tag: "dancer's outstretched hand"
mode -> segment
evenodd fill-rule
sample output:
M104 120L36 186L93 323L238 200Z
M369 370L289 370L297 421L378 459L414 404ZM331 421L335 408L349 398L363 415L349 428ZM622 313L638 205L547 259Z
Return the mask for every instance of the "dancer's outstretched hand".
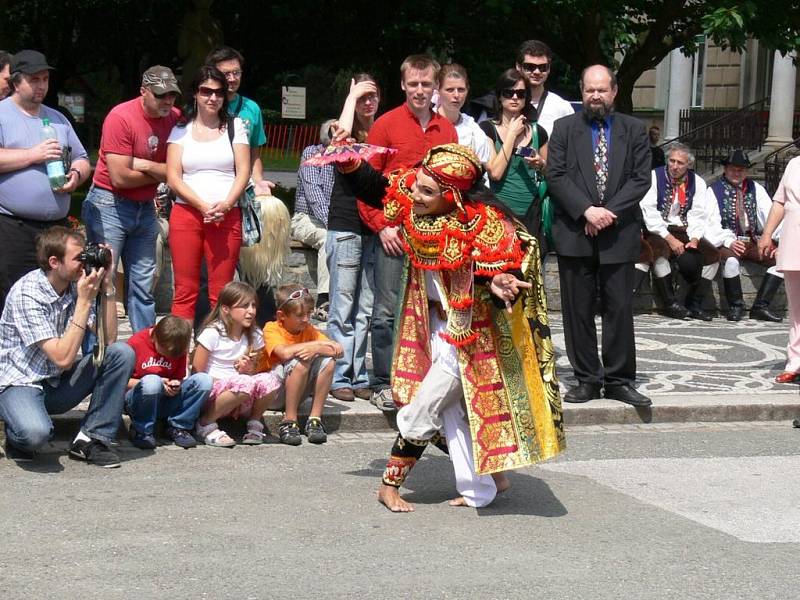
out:
M507 310L510 314L512 311L512 304L521 290L531 288L532 284L518 279L513 275L509 273L501 273L493 277L490 283L490 291L504 302Z

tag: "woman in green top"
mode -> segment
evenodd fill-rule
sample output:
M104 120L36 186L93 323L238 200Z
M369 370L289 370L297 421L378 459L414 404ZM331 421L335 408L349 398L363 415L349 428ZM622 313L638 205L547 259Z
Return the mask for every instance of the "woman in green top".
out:
M535 122L529 122L525 116L526 108L530 103L530 92L522 75L515 69L509 69L500 76L495 89L495 119L481 123L481 128L494 143L491 149L491 156L487 166L491 189L499 200L511 210L542 243L541 206L539 187L547 157L547 132Z

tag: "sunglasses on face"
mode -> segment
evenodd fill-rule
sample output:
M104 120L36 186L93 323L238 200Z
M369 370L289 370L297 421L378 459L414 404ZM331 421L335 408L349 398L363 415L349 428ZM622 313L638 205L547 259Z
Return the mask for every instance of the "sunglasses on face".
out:
M213 95L222 98L226 94L226 90L222 88L214 88L203 86L199 86L198 91L199 95L206 97L210 97Z
M297 300L302 298L305 296L311 296L307 288L302 288L291 293L281 304L277 306L276 311L281 309L284 305L293 300Z
M242 71L240 70L233 70L231 71L223 72L223 76L224 75L226 79L237 79L242 76Z
M158 94L154 92L152 92L154 97L159 100L161 100L169 98L173 98L173 99L177 97L177 94L174 92L167 92L160 94Z
M521 64L523 71L530 73L537 71L541 73L548 73L550 65L547 63L533 63L525 62Z
M501 96L506 99L511 99L515 97L520 99L524 99L526 94L526 90L524 89L503 89L501 92Z

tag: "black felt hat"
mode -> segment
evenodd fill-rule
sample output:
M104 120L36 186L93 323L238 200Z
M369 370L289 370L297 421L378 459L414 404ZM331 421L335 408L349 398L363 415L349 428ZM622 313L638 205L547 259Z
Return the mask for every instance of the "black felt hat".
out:
M726 157L720 160L720 165L727 166L729 165L747 168L751 167L751 163L747 154L743 149L735 149Z

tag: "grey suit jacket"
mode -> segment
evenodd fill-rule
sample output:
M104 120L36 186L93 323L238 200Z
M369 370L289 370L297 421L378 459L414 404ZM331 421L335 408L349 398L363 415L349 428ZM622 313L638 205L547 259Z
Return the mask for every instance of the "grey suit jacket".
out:
M639 119L615 112L611 126L611 139L609 153L609 170L604 206L617 215L617 223L600 231L595 239L584 234L585 219L582 215L589 206L600 205L593 162L592 130L582 112L556 120L548 145L547 182L553 204L553 238L556 252L561 256L588 257L593 255L596 246L600 263L607 264L636 261L640 251L642 216L639 203L651 185L651 154L645 126Z

